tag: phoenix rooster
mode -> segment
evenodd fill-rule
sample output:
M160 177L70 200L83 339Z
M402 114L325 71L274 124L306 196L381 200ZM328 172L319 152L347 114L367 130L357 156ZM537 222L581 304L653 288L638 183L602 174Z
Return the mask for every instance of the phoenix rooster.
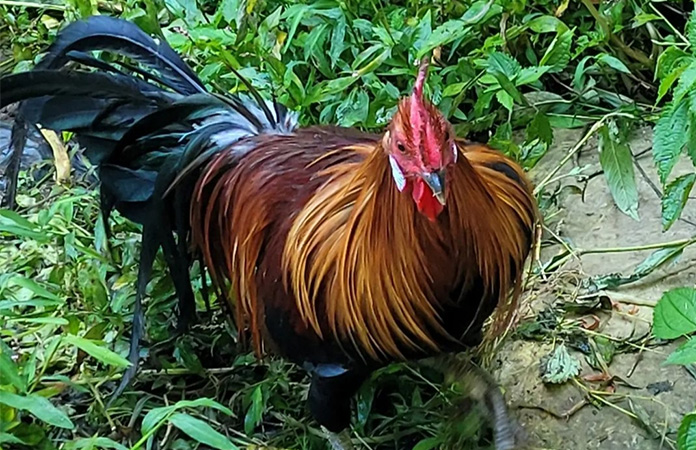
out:
M197 259L206 267L219 295L231 301L240 334L250 337L258 354L273 351L304 367L312 375L308 401L311 413L331 434L335 448L348 448L345 431L350 425L351 398L372 370L391 362L417 359L459 351L481 343L483 325L497 307L498 323L504 323L514 310L524 263L530 248L536 212L529 184L519 165L488 147L456 138L453 127L424 95L428 66L426 59L420 65L411 94L401 100L388 128L380 135L332 126L298 127L295 115L276 102L265 101L243 77L250 96L212 94L165 41L155 41L130 22L100 16L66 26L35 69L0 79L0 107L21 101L14 133L14 153L20 156L26 132L37 125L57 131L72 131L99 173L102 210L107 217L114 209L142 226L142 252L138 275L131 360L137 361L138 343L143 328L142 299L156 253L161 249L173 277L182 317L190 317L196 309L188 270ZM511 448L514 440L504 420L495 426L498 448ZM496 418L505 418L499 393L491 395ZM94 56L94 50L126 57L110 62Z

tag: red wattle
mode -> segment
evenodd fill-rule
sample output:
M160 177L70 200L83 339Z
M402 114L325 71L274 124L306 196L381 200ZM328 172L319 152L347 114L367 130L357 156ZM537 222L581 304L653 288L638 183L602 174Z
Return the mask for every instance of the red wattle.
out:
M431 221L435 221L440 213L443 211L444 207L434 196L431 189L421 178L418 178L413 181L412 195L417 207L418 211L427 217Z

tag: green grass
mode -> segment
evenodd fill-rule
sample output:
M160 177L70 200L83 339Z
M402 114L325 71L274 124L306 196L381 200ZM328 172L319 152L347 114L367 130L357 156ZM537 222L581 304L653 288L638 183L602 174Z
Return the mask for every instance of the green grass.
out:
M682 153L696 162L696 19L690 17L686 3L625 0L596 4L588 0L493 0L438 2L239 0L165 0L34 2L0 0L0 71L28 70L64 23L99 12L133 20L147 32L167 39L212 89L223 93L245 90L229 68L238 69L257 89L299 112L302 124L329 123L377 131L387 123L400 96L410 91L420 56L434 50L436 58L426 92L454 124L458 135L489 142L531 169L554 147L553 128L585 128L584 136L563 161L568 162L591 137L598 135L604 178L620 210L637 220L638 200L629 135L637 126L654 126L653 157L662 183L664 228L668 229L679 217L693 185L693 174L671 177L671 170ZM107 241L94 191L83 181L68 189L24 179L19 214L0 210L0 279L0 447L41 449L140 448L196 449L265 446L294 449L322 449L327 444L303 407L308 382L301 370L272 357L260 362L236 342L235 327L218 303L209 312L198 297L199 320L188 335L175 335L174 290L160 261L148 289L146 361L134 385L111 405L106 406L123 370L130 329L140 234L136 226L116 215L111 239ZM441 375L407 365L393 365L376 374L358 395L355 433L372 449L486 446L477 415L461 405L456 389L442 384ZM694 239L659 249L628 278L608 277L592 281L608 287L632 282L678 256ZM542 209L552 223L557 178L574 175L562 164L536 187ZM573 256L603 250L565 248L566 252L541 263L533 278L555 271ZM684 421L682 437L686 439L693 416Z

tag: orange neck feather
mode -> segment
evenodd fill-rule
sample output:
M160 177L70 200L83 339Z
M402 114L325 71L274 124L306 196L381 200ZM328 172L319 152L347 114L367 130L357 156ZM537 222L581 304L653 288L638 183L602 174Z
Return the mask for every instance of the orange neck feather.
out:
M283 259L286 286L294 293L301 318L321 337L330 332L343 342L350 342L363 354L373 359L402 358L404 349L437 351L443 338L450 338L441 323L438 287L455 285L480 276L488 293L504 303L512 287L517 284L529 245L528 235L534 221L534 207L525 180L522 185L486 165L495 162L507 162L504 157L481 146L463 147L463 156L449 171L446 211L433 223L417 212L412 199L397 190L391 176L386 155L381 149L365 145L345 150L367 153L363 162L340 164L326 170L327 180L297 215L287 238ZM475 310L483 298L464 298ZM508 163L519 176L524 181L524 176L514 163ZM502 309L509 311L515 306L511 303Z

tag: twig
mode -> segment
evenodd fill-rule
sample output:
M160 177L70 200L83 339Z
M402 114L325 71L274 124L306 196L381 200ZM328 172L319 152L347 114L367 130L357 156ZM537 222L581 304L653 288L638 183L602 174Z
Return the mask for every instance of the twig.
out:
M655 4L650 3L650 6L654 13L663 19L667 26L688 46L691 45L689 40L676 28L672 24L654 5ZM674 44L669 44L672 45Z
M638 353L633 365L627 373L627 378L631 377L635 371L638 365L643 359L644 352L644 348L641 348Z
M612 253L620 253L641 251L675 247L686 246L696 243L696 236L690 237L692 238L683 239L661 243L656 243L636 246L620 247L597 248L593 249L579 249L575 251L579 255Z
M559 413L548 408L540 405L523 404L517 405L517 409L529 409L538 410L548 414L560 420L567 420L570 418L584 407L590 404L584 397L583 399L571 407L566 411L562 413Z

